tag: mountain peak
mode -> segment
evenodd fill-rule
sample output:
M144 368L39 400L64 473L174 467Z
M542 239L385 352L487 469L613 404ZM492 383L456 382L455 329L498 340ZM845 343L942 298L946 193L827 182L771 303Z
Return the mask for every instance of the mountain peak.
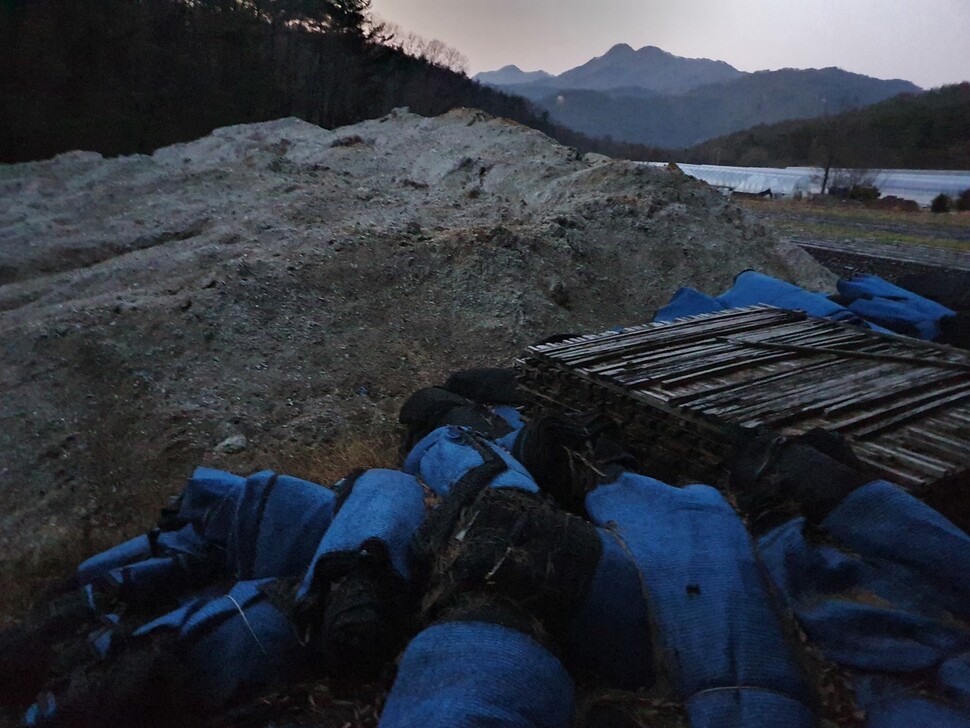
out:
M621 43L614 46L605 54L559 75L555 80L560 89L604 90L622 88L639 88L658 93L682 93L704 85L738 78L744 74L722 61L682 58L655 46L647 45L635 51L627 44Z
M541 70L528 72L524 71L515 64L509 64L498 70L479 73L473 78L481 83L497 86L512 86L538 82L551 78L551 74Z
M604 57L609 57L630 55L635 53L634 49L629 45L625 43L618 43L608 50Z

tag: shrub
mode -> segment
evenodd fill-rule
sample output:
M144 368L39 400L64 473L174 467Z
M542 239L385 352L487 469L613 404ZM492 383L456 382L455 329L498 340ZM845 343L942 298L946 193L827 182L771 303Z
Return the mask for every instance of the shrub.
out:
M829 187L828 194L843 200L852 200L866 202L877 200L881 194L878 188L873 185L869 185L857 184L859 185L845 186L837 185Z
M854 185L849 190L846 197L851 200L856 200L865 202L870 201L874 201L880 197L880 191L875 185Z
M951 200L945 193L941 193L932 200L930 208L933 213L945 213L950 211L951 207Z
M961 193L956 199L955 204L955 209L959 211L970 211L970 187Z

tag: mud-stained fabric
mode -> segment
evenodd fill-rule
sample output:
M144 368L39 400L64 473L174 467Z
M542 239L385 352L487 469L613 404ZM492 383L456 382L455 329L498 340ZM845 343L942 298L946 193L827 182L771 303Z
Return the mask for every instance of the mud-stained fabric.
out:
M580 604L585 602L600 556L601 546L595 527L582 519L563 513L542 496L511 489L491 489L485 488L461 513L446 544L435 555L435 564L426 604L436 615L470 595L496 597L513 604L538 619L560 644L564 641L569 627Z
M456 427L444 427L432 432L414 447L405 460L403 469L419 478L441 499L441 503L433 509L417 534L414 543L415 562L423 580L428 579L434 558L445 548L462 513L485 488L508 489L536 494L539 489L525 468L502 447L486 439L479 433Z
M602 475L618 464L629 468L636 467L636 460L609 436L619 434L614 424L598 416L560 414L538 417L525 424L512 444L511 453L528 471L543 492L552 496L560 506L573 513L583 514L585 494Z
M815 726L814 694L800 666L796 650L778 615L748 534L736 513L717 490L700 484L677 489L645 476L625 472L612 482L598 487L587 496L586 507L595 524L612 529L632 555L646 586L649 605L669 679L686 706L694 728L748 726Z
M490 488L493 477L504 469L504 462L489 450L483 453L490 462L473 468L450 490L419 532L418 552L427 556L429 572L425 611L435 616L468 595L484 595L508 600L540 620L562 651L569 665L614 686L637 687L653 683L651 636L642 584L635 566L611 533L597 529L584 519L561 510L544 494L509 488Z
M754 437L737 450L730 463L730 489L753 534L759 536L796 515L803 515L809 523L818 524L854 490L872 479L867 467L858 460L844 439L836 433L816 429L802 435L789 437L767 434Z

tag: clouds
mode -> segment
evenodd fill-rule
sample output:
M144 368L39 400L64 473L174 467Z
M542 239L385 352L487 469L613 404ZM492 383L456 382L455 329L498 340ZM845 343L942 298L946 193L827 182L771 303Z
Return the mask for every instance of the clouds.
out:
M458 48L470 58L472 72L491 70L513 62L526 70L543 69L557 74L602 53L622 41L634 46L655 45L681 56L722 59L743 70L834 66L883 78L904 78L926 87L970 79L970 1L952 0L373 0L374 12L426 37L438 38Z

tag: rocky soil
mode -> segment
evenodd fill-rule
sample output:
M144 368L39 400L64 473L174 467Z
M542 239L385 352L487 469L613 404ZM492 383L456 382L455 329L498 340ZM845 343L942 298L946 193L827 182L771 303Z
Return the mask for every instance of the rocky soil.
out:
M535 131L469 109L430 119L402 112L331 132L294 119L215 130L209 137L142 156L105 159L96 153L72 152L48 161L0 167L0 552L8 568L66 541L79 557L105 531L143 528L151 520L142 493L177 492L192 466L202 463L239 471L289 465L346 437L391 428L403 396L459 367L508 363L522 346L542 336L644 322L681 284L719 293L740 270L753 267L807 286L825 285L831 278L804 252L773 237L732 203L698 182L671 171L577 154Z

